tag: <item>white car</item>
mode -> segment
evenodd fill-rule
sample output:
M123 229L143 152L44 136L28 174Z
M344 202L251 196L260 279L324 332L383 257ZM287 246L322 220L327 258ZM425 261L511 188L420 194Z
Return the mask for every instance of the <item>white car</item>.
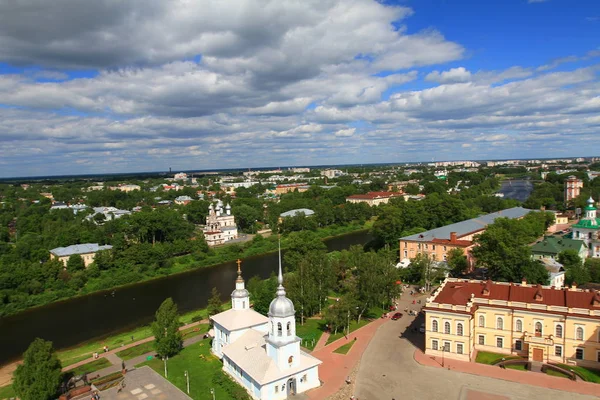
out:
M425 333L425 325L426 324L422 323L419 329L420 334L421 333Z

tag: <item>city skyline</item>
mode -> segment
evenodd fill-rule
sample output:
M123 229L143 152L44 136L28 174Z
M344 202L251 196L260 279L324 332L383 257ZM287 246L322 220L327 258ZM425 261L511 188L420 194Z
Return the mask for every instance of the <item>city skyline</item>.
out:
M107 1L85 4L71 0L52 2L32 1L0 4L0 177L93 174L144 171L243 168L282 165L332 165L454 160L559 158L599 154L600 94L598 71L600 64L600 10L590 1L580 1L576 7L564 0L514 0L493 4L468 1L309 1L297 2L239 1L169 2L159 0L119 4Z

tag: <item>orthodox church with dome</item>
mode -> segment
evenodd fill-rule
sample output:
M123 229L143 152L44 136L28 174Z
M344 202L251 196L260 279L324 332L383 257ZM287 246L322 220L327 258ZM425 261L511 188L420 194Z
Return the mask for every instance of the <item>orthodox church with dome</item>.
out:
M215 206L211 203L209 207L209 212L206 220L206 224L203 230L204 236L206 241L209 246L213 246L225 243L226 242L238 238L238 229L234 217L231 213L231 207L228 203L224 208L223 203L220 199Z
M318 368L322 361L300 350L300 338L296 334L295 310L292 301L286 297L281 266L281 250L279 256L278 286L275 297L270 304L268 318L250 308L249 293L245 288L245 284L241 274L241 261L238 259L238 276L235 283L235 290L231 293L232 309L212 316L214 335L211 351L223 361L223 370L247 390L253 399L285 399L289 396L320 386Z
M600 258L600 218L597 217L597 210L595 206L593 198L590 197L587 202L587 206L585 208L585 216L579 220L579 222L571 227L573 234L573 239L582 240L588 248L588 257Z

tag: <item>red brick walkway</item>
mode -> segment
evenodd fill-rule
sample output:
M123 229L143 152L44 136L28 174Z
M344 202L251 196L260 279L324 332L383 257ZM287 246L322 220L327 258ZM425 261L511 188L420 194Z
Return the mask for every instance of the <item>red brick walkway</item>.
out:
M324 362L319 366L319 376L324 385L306 393L310 399L316 399L321 400L336 393L345 384L345 380L361 358L376 330L390 319L378 319L351 333L349 337L339 339L319 349L314 350L311 354ZM334 350L354 339L356 337L356 341L349 352L345 355L333 353Z
M600 396L600 384L579 381L575 382L564 378L551 376L540 373L526 373L521 371L505 369L495 366L444 358L444 367L455 371L510 381L564 391L596 396ZM414 358L419 364L432 367L442 368L442 358L425 355L422 351L417 349L414 353Z

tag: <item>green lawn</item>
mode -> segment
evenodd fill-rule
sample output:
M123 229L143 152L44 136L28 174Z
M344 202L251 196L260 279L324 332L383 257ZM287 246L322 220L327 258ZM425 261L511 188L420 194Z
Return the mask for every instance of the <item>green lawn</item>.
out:
M351 341L341 346L335 350L334 349L334 353L343 354L347 354L355 342L356 341L352 340Z
M143 343L134 347L129 348L116 353L116 355L125 361L150 352L154 351L154 340L149 342Z
M190 396L194 399L202 400L210 398L210 389L214 387L215 393L215 398L221 400L240 400L246 398L235 394L235 391L240 391L245 392L241 387L229 379L223 377L222 367L222 363L210 353L210 340L204 340L189 347L183 349L180 354L169 359L167 363L168 380L176 386L185 392L186 390L186 380L184 372L188 371L190 379ZM156 358L145 362L137 366L147 365L163 376L164 376L164 365L162 360Z
M589 382L600 383L600 370L595 369L591 369L578 366L567 365L563 364L556 364L559 366L567 370L572 370L579 373L585 380Z
M523 371L528 371L526 367L526 364L514 364L512 365L506 365L505 367L509 369L511 369Z
M80 366L74 369L69 371L76 375L81 375L85 373L89 373L94 372L112 365L106 358L100 358L91 362Z
M301 345L309 350L313 350L316 344L322 335L324 330L325 321L318 319L305 319L303 326L297 323L296 328L296 335L302 339Z
M7 399L12 397L16 397L16 395L11 384L8 386L0 387L0 399Z
M478 351L476 359L476 362L479 363L492 365L500 362L503 357L505 360L516 359L521 358L517 356L512 356L504 354L482 351Z
M546 369L545 373L549 375L554 376L561 377L569 379L569 376L566 375L558 371L557 371L550 369Z

